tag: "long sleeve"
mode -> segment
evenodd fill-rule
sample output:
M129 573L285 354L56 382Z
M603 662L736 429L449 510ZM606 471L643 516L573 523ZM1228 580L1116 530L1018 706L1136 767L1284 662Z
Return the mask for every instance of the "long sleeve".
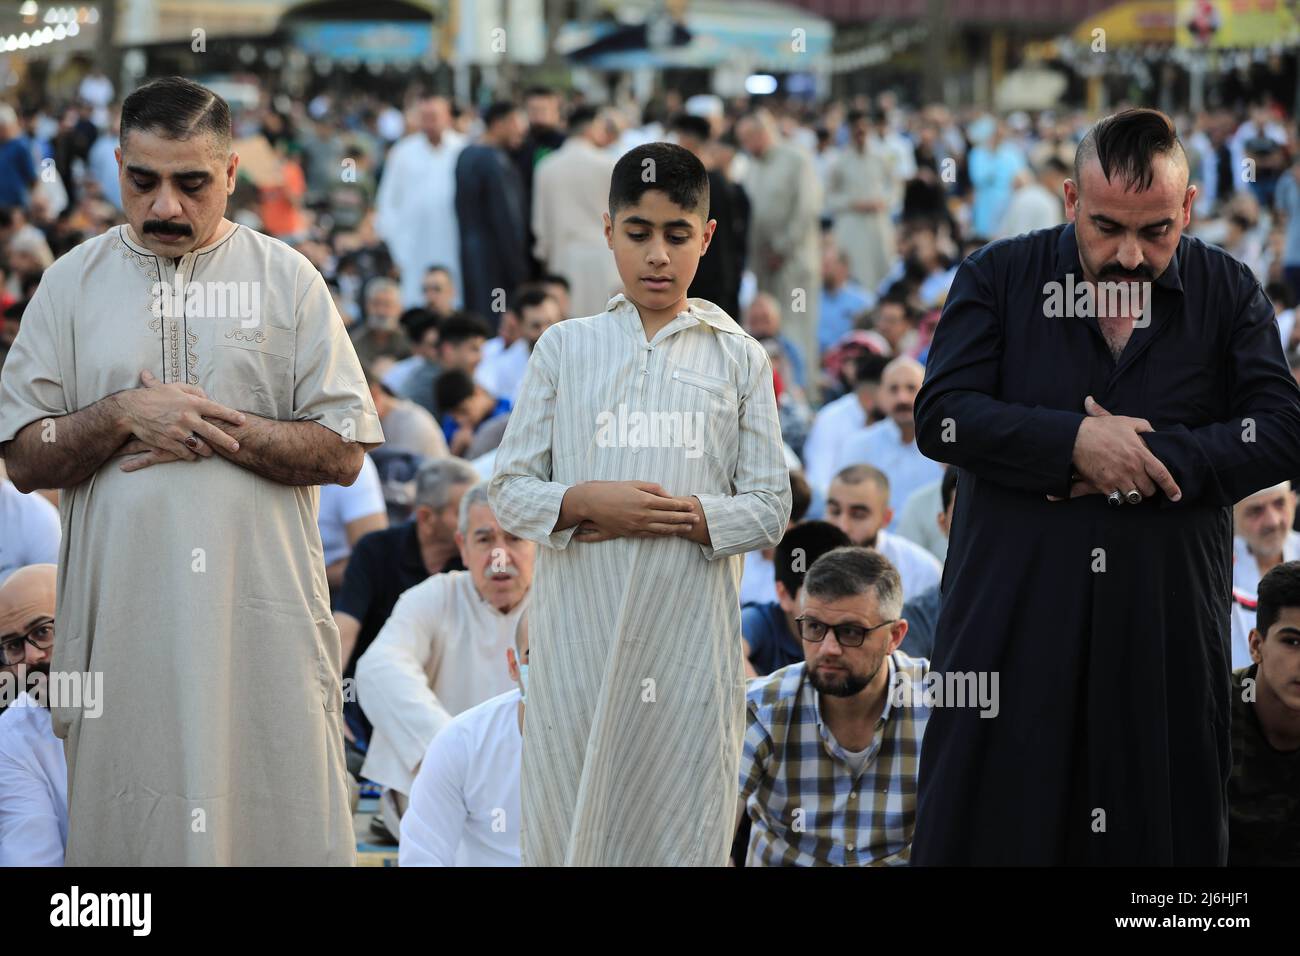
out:
M534 187L532 195L531 226L534 239L533 256L545 266L550 266L554 251L552 239L554 226L553 212L550 207L552 191L550 187L550 180L553 174L551 156L546 156L537 166L534 171Z
M438 575L405 592L398 600L391 615L370 646L357 662L356 673L358 700L373 725L392 745L406 769L411 772L421 760L429 743L453 718L431 689L426 663L437 655L445 639L443 629L448 616L445 607L453 581L448 575Z
M817 230L822 208L819 184L811 160L792 146L789 151L781 160L789 166L788 175L782 179L792 187L786 194L786 211L779 221L783 223L783 228L772 234L770 244L772 251L787 259L795 257L808 236Z
M927 458L961 467L981 477L1012 488L1061 496L1068 495L1075 438L1084 414L1007 402L994 397L998 392L1004 333L994 293L978 266L967 260L959 267L931 345L924 384L918 394L915 409L918 447Z
M552 326L542 335L535 346L504 435L497 451L494 472L489 488L490 504L503 529L510 533L558 550L567 548L577 526L554 532L563 498L570 486L552 481L552 446L558 372L560 368L560 326Z
M49 787L44 776L37 772L25 754L21 760L8 752L0 754L0 867L31 866L64 866L64 841L57 808L51 803Z
M404 141L399 140L389 151L377 189L375 204L376 213L374 226L376 234L392 248L394 239L400 229L400 219L402 199L402 184L409 181L406 172Z
M831 167L827 182L825 211L830 214L835 215L849 211L852 197L846 181L847 173L845 167L847 163L845 156L839 156Z
M469 813L464 797L469 758L461 732L454 727L432 739L412 787L409 806L401 821L399 848L399 867L455 867L457 852Z
M1229 380L1232 420L1189 429L1181 425L1142 435L1147 445L1170 471L1183 493L1179 502L1172 502L1162 495L1162 506L1178 507L1194 503L1230 506L1254 492L1300 475L1300 392L1282 352L1273 308L1257 281L1234 319L1228 346L1232 369Z
M749 358L748 385L741 398L738 416L738 452L732 495L714 494L696 494L705 514L712 545L701 545L705 558L712 560L776 545L787 528L792 506L788 467L786 463L772 379L771 364L766 353L756 341L749 340L747 353Z

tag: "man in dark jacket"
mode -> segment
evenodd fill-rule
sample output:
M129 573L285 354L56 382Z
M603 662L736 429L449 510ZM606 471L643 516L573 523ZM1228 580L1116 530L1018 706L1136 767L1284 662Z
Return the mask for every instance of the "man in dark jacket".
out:
M932 343L926 380L916 402L917 442L925 455L961 468L933 660L936 672L999 675L1000 709L992 720L970 707L936 706L922 746L913 862L920 864L1224 864L1227 856L1227 783L1231 771L1229 637L1231 505L1300 471L1300 391L1286 366L1271 305L1247 267L1184 233L1196 193L1171 121L1154 110L1130 110L1099 122L1083 140L1065 190L1068 224L990 244L960 266Z

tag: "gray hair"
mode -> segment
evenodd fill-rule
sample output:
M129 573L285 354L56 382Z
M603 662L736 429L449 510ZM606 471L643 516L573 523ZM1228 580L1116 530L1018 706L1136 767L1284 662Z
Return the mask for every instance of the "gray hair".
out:
M463 535L467 535L469 528L469 517L470 511L475 505L482 504L491 508L488 495L489 481L480 481L464 493L460 501L458 527L459 532Z
M400 293L400 287L398 283L392 279L385 276L377 276L367 282L364 291L364 299L368 301L377 294L384 292L389 292Z
M446 458L435 460L424 465L420 468L415 477L416 488L414 502L415 507L428 507L436 511L447 506L452 496L453 487L463 485L472 485L479 481L478 473L468 462L458 458Z
M898 572L889 560L874 549L861 547L840 547L827 552L817 559L809 569L804 579L803 588L808 596L832 601L866 594L870 588L874 588L878 609L884 620L894 620L901 617L903 602L901 579Z

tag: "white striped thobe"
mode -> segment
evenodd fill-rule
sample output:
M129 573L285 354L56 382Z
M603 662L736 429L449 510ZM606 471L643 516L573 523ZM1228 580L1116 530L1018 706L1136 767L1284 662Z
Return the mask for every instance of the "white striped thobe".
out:
M791 499L768 357L764 349L719 308L696 298L648 343L636 308L620 294L601 315L557 323L538 340L498 455L489 498L504 530L540 542L529 627L530 666L521 781L523 862L527 865L724 865L733 834L745 693L738 596L743 552L774 545L787 527ZM703 508L713 546L661 535L594 542L572 541L573 528L553 533L564 494L572 485L591 480L659 482L672 496L696 495ZM668 415L645 427L650 412Z

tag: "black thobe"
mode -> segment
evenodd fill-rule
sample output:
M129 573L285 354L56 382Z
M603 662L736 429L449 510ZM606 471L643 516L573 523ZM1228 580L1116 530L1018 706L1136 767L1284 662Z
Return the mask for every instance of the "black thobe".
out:
M937 327L916 407L917 442L924 455L960 467L933 664L939 672L998 672L1000 711L989 719L974 708L936 707L922 745L913 862L920 864L1224 864L1227 850L1226 788L1231 768L1229 615L1233 502L1300 472L1300 391L1287 368L1272 307L1249 269L1218 249L1184 236L1171 263L1153 286L1152 322L1136 328L1116 363L1094 318L1045 317L1044 284L1082 279L1073 224L992 243L961 264ZM1156 431L1142 436L1182 488L1179 503L1159 494L1139 505L1110 506L1100 494L1051 503L1045 495L1068 495L1074 442L1089 393L1112 414L1147 418Z
M494 309L493 305L505 306L505 302L494 302L495 290L502 289L507 300L529 278L530 270L527 246L527 216L525 212L523 182L507 151L483 143L465 147L456 161L456 209L460 235L461 270L465 308L488 320L494 329L499 322L501 308Z
M739 292L743 268L742 251L745 240L743 213L738 209L737 194L743 188L729 181L724 174L715 170L708 173L710 188L710 205L708 218L718 221L708 250L699 261L696 274L688 290L688 296L706 299L721 308L737 321L741 321L739 301Z

